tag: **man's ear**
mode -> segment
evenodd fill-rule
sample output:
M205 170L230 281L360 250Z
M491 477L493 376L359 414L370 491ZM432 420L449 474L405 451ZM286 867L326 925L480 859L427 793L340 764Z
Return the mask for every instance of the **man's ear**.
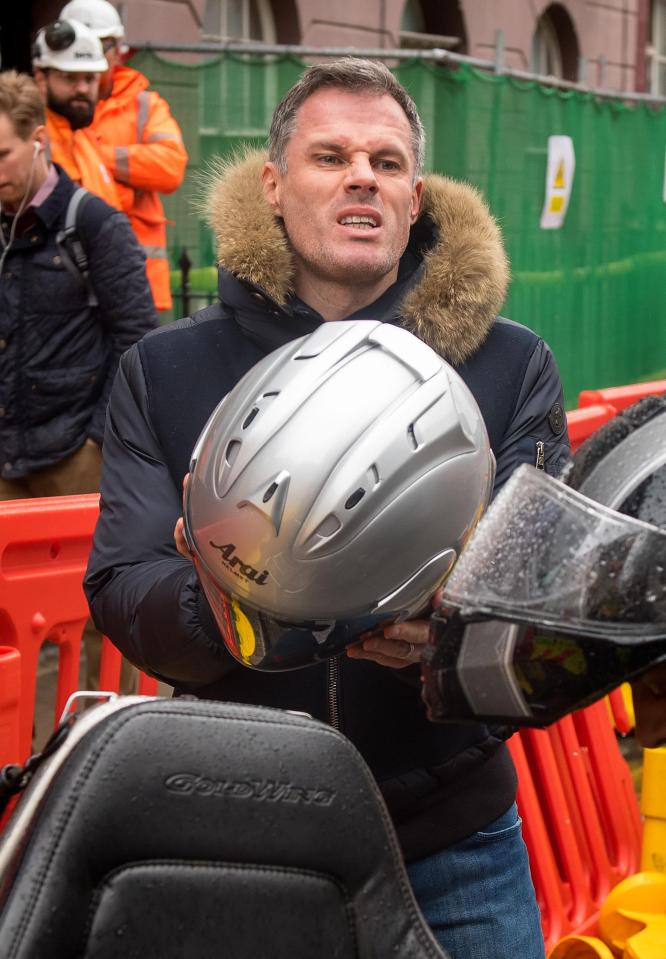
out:
M420 209L423 186L423 179L419 178L415 182L413 187L410 211L410 219L412 224L417 220L420 213Z
M38 88L43 100L46 101L47 89L47 83L46 74L40 68L34 68L34 74L33 78Z
M270 161L266 161L262 170L262 188L264 196L271 207L276 216L282 216L280 203L281 185L281 176L274 163Z
M46 126L44 125L39 125L32 131L32 136L35 143L39 144L42 152L46 149L47 139L48 141Z

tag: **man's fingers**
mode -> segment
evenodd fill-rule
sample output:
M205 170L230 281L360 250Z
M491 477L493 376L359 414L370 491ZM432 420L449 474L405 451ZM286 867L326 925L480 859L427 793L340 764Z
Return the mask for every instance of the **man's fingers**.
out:
M193 559L187 543L184 532L184 523L182 517L177 520L174 529L174 540L178 553L190 561Z
M427 643L429 634L429 620L411 620L404 622L391 625L384 628L383 633L384 638L392 640L411 643L415 645L424 645Z
M401 668L420 662L424 646L427 642L429 625L427 620L415 620L384 627L384 629L365 634L358 643L348 649L349 658L370 660L391 668Z

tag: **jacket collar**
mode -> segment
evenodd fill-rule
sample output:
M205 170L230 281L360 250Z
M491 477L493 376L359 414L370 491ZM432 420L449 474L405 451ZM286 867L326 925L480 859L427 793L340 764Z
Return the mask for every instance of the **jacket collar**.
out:
M58 220L62 217L69 198L76 188L73 182L58 164L53 164L58 176L58 180L53 190L41 205L35 209L36 214L47 229L51 229Z
M111 99L116 98L132 99L149 87L149 80L136 69L123 65L117 65L114 69Z
M396 285L362 313L364 318L395 319L451 362L460 364L472 356L485 340L505 296L508 279L508 264L499 229L480 194L471 186L436 174L425 177L420 217L413 226ZM293 326L289 318L303 314L300 322L318 324L315 314L293 297L293 266L291 250L280 222L262 196L260 174L267 155L262 151L249 151L228 163L221 162L212 175L206 198L206 211L216 236L222 301L240 307L233 297L242 297L243 306L261 315L263 324Z

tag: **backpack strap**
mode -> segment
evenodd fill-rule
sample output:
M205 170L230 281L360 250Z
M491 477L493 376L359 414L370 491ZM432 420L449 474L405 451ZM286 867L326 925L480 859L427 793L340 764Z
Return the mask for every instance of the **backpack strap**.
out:
M87 253L81 239L78 227L81 214L88 201L92 198L92 194L83 187L78 187L70 198L66 213L64 229L58 232L56 240L60 255L65 266L74 277L87 289L89 307L98 307L98 302L89 272L89 263Z

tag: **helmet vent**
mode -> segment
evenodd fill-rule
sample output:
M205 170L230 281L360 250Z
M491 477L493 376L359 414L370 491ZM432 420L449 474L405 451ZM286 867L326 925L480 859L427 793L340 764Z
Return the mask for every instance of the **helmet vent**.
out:
M244 421L242 425L242 429L248 428L255 418L259 411L259 407L254 407L250 412Z
M354 508L361 500L364 496L366 491L362 488L358 488L355 492L350 495L345 504L345 509L350 510Z
M340 530L342 524L334 514L329 514L323 521L308 540L308 545L319 545L322 539L328 539Z
M262 498L262 503L267 503L273 496L278 488L278 484L274 481L268 488L264 494Z
M416 450L418 449L419 445L417 438L416 438L414 425L413 423L409 425L407 432L409 439L413 449Z
M233 439L228 443L225 454L225 461L228 466L232 466L237 456L241 446L241 441Z

